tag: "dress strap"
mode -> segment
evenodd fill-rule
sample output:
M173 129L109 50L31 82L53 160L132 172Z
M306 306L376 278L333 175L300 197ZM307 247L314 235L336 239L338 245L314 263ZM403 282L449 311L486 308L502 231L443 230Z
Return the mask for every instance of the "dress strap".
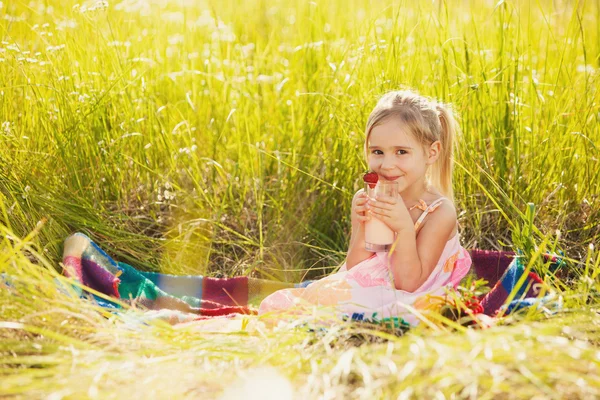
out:
M435 211L442 203L446 198L442 197L432 202L429 206L425 207L423 206L427 204L425 203L421 200L420 199L420 204L417 206L413 206L418 208L423 209L423 212L415 223L415 230L417 230L422 223L426 216L431 212Z

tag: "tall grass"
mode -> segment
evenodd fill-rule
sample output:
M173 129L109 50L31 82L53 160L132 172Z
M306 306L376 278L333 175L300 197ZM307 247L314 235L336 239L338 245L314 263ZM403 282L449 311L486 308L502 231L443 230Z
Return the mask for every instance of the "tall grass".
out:
M561 246L575 257L582 257L587 246L598 238L598 116L598 8L596 2L452 2L373 4L358 2L222 2L138 1L77 3L66 1L59 4L3 2L0 116L2 123L1 189L9 208L8 222L21 236L29 232L40 218L49 218L39 242L55 261L59 259L61 242L68 233L79 229L114 247L118 256L150 268L157 265L176 272L247 274L257 271L291 279L299 274L281 274L281 270L338 265L347 246L349 203L364 165L361 149L365 119L380 94L394 88L409 87L452 104L460 116L463 135L459 140L455 182L464 243L467 247L498 248L509 246L511 222L519 219L527 201L537 204L536 224L547 232L562 231Z
M220 393L236 374L277 378L285 391L289 382L308 397L389 397L392 393L427 398L446 396L493 398L506 391L516 398L572 396L582 398L598 396L598 288L599 182L599 124L600 8L596 1L326 1L245 1L139 0L78 2L0 1L0 272L5 273L0 292L0 352L3 395L105 398L114 394L185 397ZM455 162L455 190L465 248L517 248L539 256L540 250L563 251L569 261L568 279L556 277L545 265L546 279L562 295L566 312L547 319L535 312L506 319L506 325L485 333L418 330L400 338L369 328L341 325L332 330L261 329L261 320L249 318L251 328L234 335L211 335L158 323L142 327L74 298L67 289L68 281L58 275L63 240L74 231L84 231L118 259L146 269L217 276L248 275L293 281L325 274L343 261L348 242L350 201L365 167L362 151L366 118L381 93L405 86L454 105L462 130ZM100 384L105 378L124 384L117 388ZM358 349L351 346L356 342L376 342Z

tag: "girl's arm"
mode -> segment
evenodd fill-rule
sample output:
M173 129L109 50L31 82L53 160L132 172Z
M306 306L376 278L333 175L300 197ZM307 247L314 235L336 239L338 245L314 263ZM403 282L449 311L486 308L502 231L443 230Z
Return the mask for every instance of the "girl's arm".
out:
M446 244L454 230L457 221L456 212L452 205L444 203L433 213L429 214L417 236L414 227L409 226L397 232L396 245L391 255L391 267L396 289L414 292L425 282L439 261Z
M346 268L349 270L362 261L371 257L375 253L365 250L365 234L364 236L365 222L368 217L365 216L365 206L367 198L364 190L360 189L355 195L352 202L352 211L351 216L352 228L350 242L346 260Z

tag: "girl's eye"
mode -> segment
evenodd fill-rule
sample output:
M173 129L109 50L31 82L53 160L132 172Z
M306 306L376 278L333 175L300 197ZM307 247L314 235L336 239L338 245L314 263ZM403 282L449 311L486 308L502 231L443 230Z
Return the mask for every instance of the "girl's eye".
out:
M400 155L407 154L407 151L405 150L399 149L401 150L398 150L396 154Z
M373 149L372 154L380 155L384 153L380 150L374 150Z

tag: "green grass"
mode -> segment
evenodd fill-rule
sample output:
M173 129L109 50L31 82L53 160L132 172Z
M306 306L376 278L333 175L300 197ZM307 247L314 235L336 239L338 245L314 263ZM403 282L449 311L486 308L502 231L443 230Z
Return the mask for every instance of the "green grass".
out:
M0 1L0 192L2 241L0 268L18 282L19 295L3 287L0 293L1 394L40 397L59 392L68 398L121 396L140 394L181 397L216 396L238 375L283 376L304 397L383 397L409 389L414 397L450 396L490 398L542 396L584 398L598 397L598 294L600 215L600 105L600 8L596 1L437 1L433 2L303 1L122 1L77 3L76 1ZM362 151L366 118L381 93L404 86L453 104L462 128L455 165L455 193L464 247L563 251L569 260L562 276L545 278L564 299L565 312L550 317L536 312L509 318L489 332L419 329L404 336L387 336L372 327L339 326L321 335L288 326L229 334L204 334L157 324L138 330L56 290L63 240L72 232L83 230L118 259L144 269L217 276L250 275L292 281L325 275L343 261L349 235L349 204L365 166ZM107 378L130 385L104 385ZM250 318L249 326L260 326L261 320ZM154 384L144 385L146 377L157 377Z

